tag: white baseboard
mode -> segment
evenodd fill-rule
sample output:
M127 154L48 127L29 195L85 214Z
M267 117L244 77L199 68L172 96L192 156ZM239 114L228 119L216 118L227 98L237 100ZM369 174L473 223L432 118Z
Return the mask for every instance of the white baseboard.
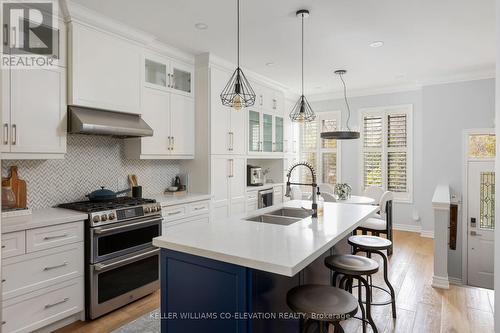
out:
M433 276L432 279L432 287L436 288L445 289L449 289L449 278L445 277Z
M430 238L434 238L434 230L422 230L420 231L420 235L421 237Z
M449 282L450 284L459 285L463 285L463 283L462 279L453 277L448 277Z
M397 230L411 232L420 233L421 231L421 227L417 225L399 224L394 224L393 227L394 230Z

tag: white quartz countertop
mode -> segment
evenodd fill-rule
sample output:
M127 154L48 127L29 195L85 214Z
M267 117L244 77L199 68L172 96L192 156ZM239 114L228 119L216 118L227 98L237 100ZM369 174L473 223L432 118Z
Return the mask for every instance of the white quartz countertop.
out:
M285 184L283 183L267 183L261 186L247 186L246 190L248 191L246 192L256 191L272 188L279 186L283 186Z
M244 220L245 217L258 215L284 207L311 207L311 201L290 201L282 205L270 207L242 216L212 221L208 223L187 223L169 227L165 235L152 240L155 246L269 272L289 276L294 276L355 229L362 222L379 208L371 205L357 205L337 203L324 203L324 213L316 219L309 217L287 226L249 221Z
M209 200L213 197L209 194L191 193L187 193L187 194L179 196L164 194L149 195L145 196L149 199L154 199L158 202L164 207L169 206L194 202L196 201Z
M19 216L2 218L1 225L1 232L6 233L43 227L59 224L80 221L84 221L89 216L85 213L79 212L67 209L59 208L45 208L43 209L34 209L31 215Z

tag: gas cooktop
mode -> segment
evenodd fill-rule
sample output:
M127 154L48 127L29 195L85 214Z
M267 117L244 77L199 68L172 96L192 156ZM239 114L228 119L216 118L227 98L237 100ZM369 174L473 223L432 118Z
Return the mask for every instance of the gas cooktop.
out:
M143 205L146 204L154 203L157 201L153 199L136 198L130 197L116 197L118 198L106 201L97 202L87 201L73 202L69 203L65 203L58 205L58 207L89 213L111 210L130 207Z

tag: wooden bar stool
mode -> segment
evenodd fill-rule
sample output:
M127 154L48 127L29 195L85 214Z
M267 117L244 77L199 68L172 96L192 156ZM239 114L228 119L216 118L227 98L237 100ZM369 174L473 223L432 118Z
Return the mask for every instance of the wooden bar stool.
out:
M354 255L331 255L333 256L326 257L324 261L326 266L333 272L331 282L332 286L336 286L336 282L339 275L343 275L340 281L339 287L349 291L352 293L352 283L353 279L358 280L358 302L362 313L363 333L366 333L366 323L368 322L372 328L373 332L377 333L378 331L371 315L371 289L367 281L363 276L370 276L379 270L379 265L375 260L365 257ZM365 304L363 304L362 295L362 285L365 289Z
M370 287L382 290L390 296L390 300L387 302L372 302L371 305L392 305L392 314L393 318L396 318L396 306L395 301L396 297L394 289L388 278L388 260L386 255L381 251L388 250L392 247L392 243L390 240L376 236L362 235L349 236L348 242L353 248L353 254L360 252L365 252L370 259L371 255L375 253L381 256L383 261L383 275L385 283L389 290L379 286L375 286L370 282Z
M306 333L313 323L317 323L322 333L325 323L327 326L327 330L332 325L334 329L334 333L345 333L339 322L353 317L357 313L358 305L357 300L349 293L339 288L329 286L309 284L295 287L288 291L287 296L287 303L290 309L296 313L300 313L304 315L305 321L301 331L302 333Z

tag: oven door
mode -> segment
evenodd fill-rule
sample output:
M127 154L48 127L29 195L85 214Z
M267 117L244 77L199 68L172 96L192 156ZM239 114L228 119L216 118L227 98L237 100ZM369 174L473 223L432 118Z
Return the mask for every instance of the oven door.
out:
M136 219L122 223L116 223L100 227L90 228L90 263L95 263L125 255L152 246L152 239L161 235L161 229L162 217L158 215L145 218Z
M149 294L159 289L159 248L151 248L121 257L95 264L90 266L90 285L87 315L91 320Z

